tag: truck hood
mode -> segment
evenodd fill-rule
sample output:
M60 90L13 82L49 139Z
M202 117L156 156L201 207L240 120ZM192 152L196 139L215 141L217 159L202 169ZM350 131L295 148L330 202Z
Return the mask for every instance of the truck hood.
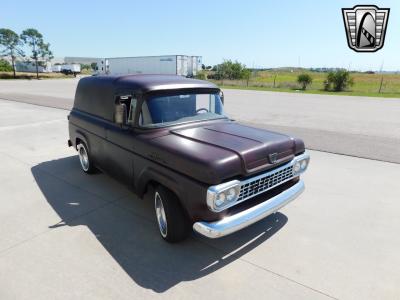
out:
M202 182L214 184L236 176L247 176L276 167L278 165L291 160L295 155L304 151L304 142L286 135L242 125L235 122L223 122L200 127L170 131L168 135L155 138L152 142L160 145L156 148L164 150L157 154L165 162L175 169Z

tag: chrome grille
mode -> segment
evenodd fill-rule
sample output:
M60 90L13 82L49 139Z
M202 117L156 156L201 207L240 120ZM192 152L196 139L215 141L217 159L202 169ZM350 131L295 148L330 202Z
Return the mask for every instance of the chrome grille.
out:
M262 175L254 177L242 182L239 195L237 202L240 202L255 196L273 188L280 184L285 182L289 180L294 177L293 170L293 166L291 163L289 166L285 166L272 171Z

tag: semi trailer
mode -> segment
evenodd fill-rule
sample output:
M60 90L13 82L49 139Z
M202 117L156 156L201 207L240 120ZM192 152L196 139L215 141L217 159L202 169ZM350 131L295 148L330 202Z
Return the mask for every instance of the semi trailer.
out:
M95 72L97 74L123 75L130 74L153 74L176 75L187 77L194 77L201 68L202 62L202 56L174 55L166 55L164 56L153 56L131 57L119 57L99 59L97 62L97 66Z
M60 72L66 75L73 75L75 76L81 72L81 68L80 64L63 64L65 65L61 65L61 69Z

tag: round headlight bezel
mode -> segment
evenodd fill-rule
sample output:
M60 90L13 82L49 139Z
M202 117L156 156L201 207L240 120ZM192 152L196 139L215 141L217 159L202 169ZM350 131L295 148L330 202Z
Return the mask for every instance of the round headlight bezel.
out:
M214 186L210 187L207 192L207 204L210 210L215 212L219 212L224 210L231 206L238 199L240 191L240 181L234 180L234 181Z
M215 206L215 207L220 208L224 204L226 200L226 196L225 193L221 193L217 194L214 202Z
M301 169L301 165L300 161L296 161L293 166L293 171L296 175L297 174L299 173Z
M300 162L300 167L301 171L302 171L306 170L308 163L309 162L305 159Z
M309 163L309 156L304 156L306 157L300 157L296 159L293 163L293 174L296 176L301 174L307 170Z
M233 188L229 188L225 193L227 203L228 202L234 201L237 196L238 196L236 190L232 187Z

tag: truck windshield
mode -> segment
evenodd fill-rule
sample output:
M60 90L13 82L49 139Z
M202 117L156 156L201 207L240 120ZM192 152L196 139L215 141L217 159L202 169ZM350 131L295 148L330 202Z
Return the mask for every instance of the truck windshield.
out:
M222 102L218 93L214 93L212 94L182 94L163 96L151 96L143 103L139 121L140 125L144 127L161 127L190 122L209 120L227 118L224 114Z

